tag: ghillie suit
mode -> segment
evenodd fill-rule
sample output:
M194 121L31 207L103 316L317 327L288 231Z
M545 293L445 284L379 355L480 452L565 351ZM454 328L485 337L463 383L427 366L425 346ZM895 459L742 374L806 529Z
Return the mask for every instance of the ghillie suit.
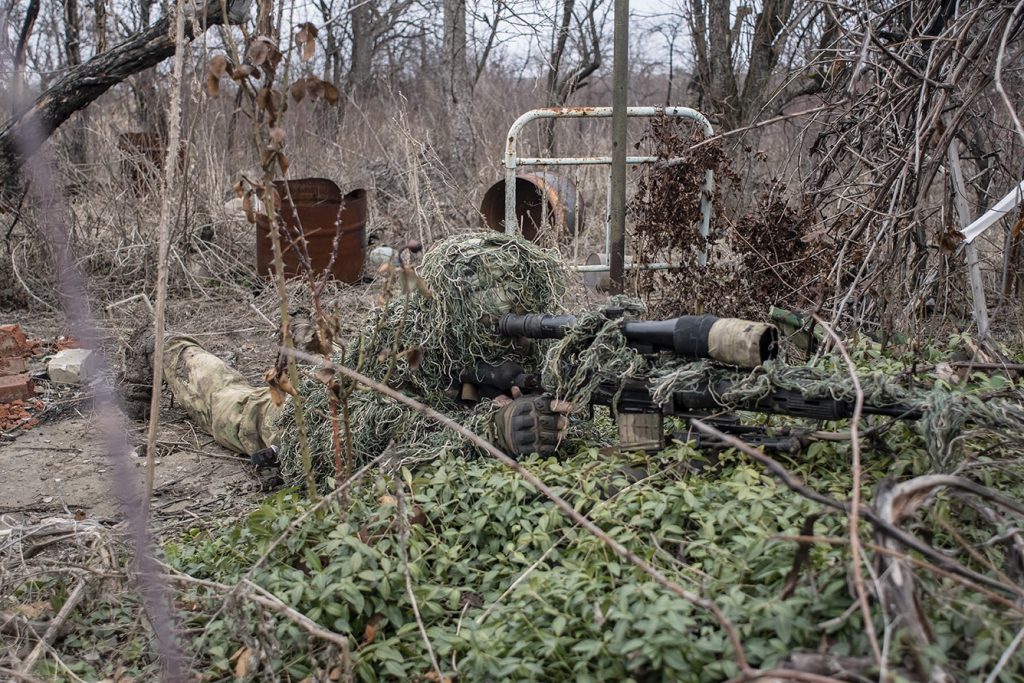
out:
M436 244L424 257L420 271L428 292L407 281L404 291L373 312L360 335L335 355L334 361L360 371L414 397L444 413L456 416L461 423L488 440L496 440L493 418L497 405L486 399L470 406L458 399L459 375L480 360L492 363L509 361L539 372L545 350L537 343L521 344L493 333L495 323L503 313L544 311L557 308L565 295L567 273L557 255L523 240L493 233L455 235ZM353 460L357 467L387 450L390 464L407 464L436 458L442 451L467 448L460 436L439 428L434 421L365 387L355 386L347 397L349 415L348 430L341 424L342 443L351 438ZM335 453L330 415L329 395L321 381L309 377L300 388L315 476L322 487L335 472ZM289 402L279 420L282 474L288 482L300 482L304 474L296 431L282 427L294 423L294 403Z
M455 235L439 243L424 256L420 278L410 271L396 275L402 290L373 312L361 333L338 349L332 361L355 369L458 419L475 432L492 441L498 437L494 417L500 406L487 398L471 404L459 399L459 375L479 361L494 363L508 361L539 372L545 351L540 345L503 338L493 333L495 321L504 313L556 310L565 293L567 273L557 255L520 239L493 233ZM251 387L243 378L188 337L175 336L166 340L164 370L169 388L194 421L225 447L247 455L272 445L278 448L282 475L288 483L297 484L306 477L295 419L295 401L287 400L281 407L274 404L270 387ZM307 376L299 386L314 476L319 488L329 488L338 468L335 428L350 465L359 466L383 454L391 465L429 460L448 450L468 448L460 437L439 428L433 421L363 386L345 386L335 411L328 388L321 380Z

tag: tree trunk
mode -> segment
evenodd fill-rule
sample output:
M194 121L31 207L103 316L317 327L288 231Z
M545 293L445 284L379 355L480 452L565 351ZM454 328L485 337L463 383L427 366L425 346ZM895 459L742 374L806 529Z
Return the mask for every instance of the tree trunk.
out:
M133 90L136 102L137 120L143 132L155 132L164 137L167 129L166 109L161 102L161 92L156 86L156 76L153 69L146 69L139 73L135 81ZM141 0L139 6L141 27L146 27L150 26L152 8L155 0Z
M26 65L28 52L28 43L38 15L40 5L39 0L30 0L15 49L14 58L14 80L13 95L11 103L11 113L17 112L22 106L22 101L24 90L24 70Z
M95 54L101 54L107 50L107 23L106 0L94 0L95 26L95 35L96 45Z
M465 0L444 0L443 11L443 67L442 86L448 123L448 152L449 170L456 179L464 181L469 178L474 156L472 125L472 93L466 45L467 36Z
M135 35L105 53L67 71L49 88L38 96L31 106L22 108L0 127L0 187L10 190L19 180L21 166L27 158L36 153L49 136L74 113L82 109L108 90L130 76L155 65L174 54L177 46L170 32L170 18L163 17L149 28ZM244 0L229 0L229 17L222 16L220 0L212 0L204 10L198 13L199 18L205 16L208 26L226 22L240 22L248 12L248 2ZM207 27L189 19L186 23L186 36L190 39Z
M349 90L355 96L361 95L368 91L372 82L373 37L372 14L373 8L368 0L351 0L352 44L350 66L348 81Z
M65 67L76 67L82 64L80 23L77 0L63 0L65 36ZM70 129L67 136L67 150L70 162L77 166L83 166L87 161L86 152L87 121L84 117L86 112L80 112L70 124Z

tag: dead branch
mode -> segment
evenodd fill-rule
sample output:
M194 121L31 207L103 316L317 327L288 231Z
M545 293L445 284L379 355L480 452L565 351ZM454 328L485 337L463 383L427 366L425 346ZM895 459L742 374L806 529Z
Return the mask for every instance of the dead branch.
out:
M175 53L177 46L171 27L173 16L164 16L150 27L109 50L69 70L28 107L18 111L0 127L0 189L9 190L20 177L20 169L25 160L34 154L50 135L75 112L84 108L108 90L133 75L158 64ZM183 34L190 40L210 26L226 23L238 23L246 17L250 0L231 0L226 3L227 17L223 13L221 0L210 0L198 14L187 18Z
M85 596L88 581L80 578L74 589L65 602L61 609L50 623L42 637L22 663L21 668L21 674L29 674L40 656L55 640L71 614Z
M862 572L861 561L861 547L859 533L861 476L861 455L859 429L864 403L864 394L858 377L856 368L843 342L833 329L815 314L814 319L826 332L835 344L845 363L855 392L855 399L853 413L849 422L850 426L852 461L852 480L850 497L849 530L851 545L853 581L864 623L864 631L868 638L876 664L884 670L885 666L875 632Z
M1024 590L1017 586L1010 586L965 567L883 518L869 507L861 511L863 518L867 520L878 530L907 548L917 551L941 567L956 575L1015 597L1024 597ZM827 507L849 514L849 508L847 504L819 492L805 485L777 461L733 436L725 434L698 419L692 419L691 424L700 431L721 440L729 446L744 453L763 465L785 485L797 494Z

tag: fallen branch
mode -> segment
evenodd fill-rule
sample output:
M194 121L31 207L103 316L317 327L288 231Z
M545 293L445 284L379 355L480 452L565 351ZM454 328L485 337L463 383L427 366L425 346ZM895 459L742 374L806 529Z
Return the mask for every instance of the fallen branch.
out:
M80 579L60 610L51 622L40 640L21 664L20 673L29 674L40 656L55 640L71 614L85 596L88 581Z
M917 551L938 565L957 575L1015 597L1024 597L1024 589L1018 586L1009 586L961 565L912 535L895 526L869 508L861 510L862 516L888 537L913 550ZM763 465L792 491L808 499L830 508L849 514L849 505L808 487L801 482L777 461L733 436L723 433L698 419L692 419L691 424L700 431L721 440L725 444L744 453Z

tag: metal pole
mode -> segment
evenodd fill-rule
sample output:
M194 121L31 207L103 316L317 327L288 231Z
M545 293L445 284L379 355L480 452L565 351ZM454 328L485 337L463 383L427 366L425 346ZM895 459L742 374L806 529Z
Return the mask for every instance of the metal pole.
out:
M625 229L626 179L626 153L628 73L628 36L629 0L615 0L614 17L612 144L610 244L610 293L621 295L623 288Z

